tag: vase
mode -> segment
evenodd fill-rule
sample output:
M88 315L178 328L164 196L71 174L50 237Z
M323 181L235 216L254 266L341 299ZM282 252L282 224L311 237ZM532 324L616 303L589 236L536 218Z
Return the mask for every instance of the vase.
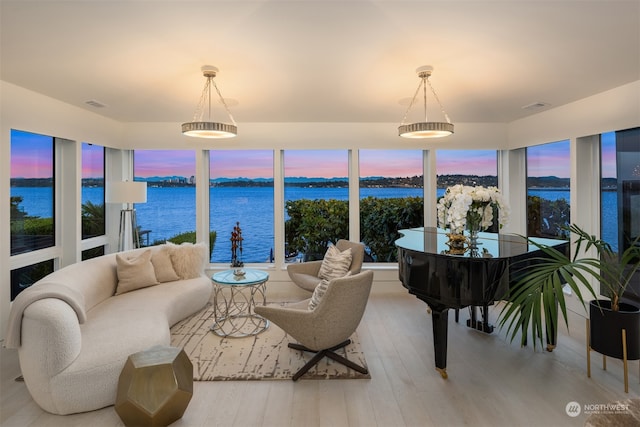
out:
M478 248L478 234L480 230L480 228L479 224L475 223L467 223L468 237L468 248L474 250Z

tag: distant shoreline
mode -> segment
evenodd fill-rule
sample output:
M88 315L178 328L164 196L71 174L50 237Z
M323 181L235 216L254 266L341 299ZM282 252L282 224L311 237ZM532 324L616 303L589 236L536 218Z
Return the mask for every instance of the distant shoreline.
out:
M414 176L412 177L364 177L359 180L361 188L422 188L423 182L423 176ZM437 188L444 188L457 184L473 186L497 186L497 176L459 175L438 175L437 180ZM321 178L291 177L285 179L285 187L314 188L347 188L350 182L345 178ZM210 187L273 187L273 179L261 178L256 179L242 178L218 178L210 181ZM552 176L546 177L527 177L528 189L536 189L565 191L570 188L570 178L560 178ZM162 177L136 178L135 181L146 181L149 187L195 187L196 184L192 178L173 176L171 177ZM10 187L50 187L53 182L52 178L11 178ZM104 180L97 178L83 178L82 187L104 187ZM604 178L602 184L602 191L615 191L617 187L617 182L615 178Z

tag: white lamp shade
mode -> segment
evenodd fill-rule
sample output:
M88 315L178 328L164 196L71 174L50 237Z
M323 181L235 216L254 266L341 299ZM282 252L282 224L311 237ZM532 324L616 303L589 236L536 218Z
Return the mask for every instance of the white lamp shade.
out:
M141 182L125 181L123 182L109 182L106 189L106 203L145 203L147 199L147 182Z

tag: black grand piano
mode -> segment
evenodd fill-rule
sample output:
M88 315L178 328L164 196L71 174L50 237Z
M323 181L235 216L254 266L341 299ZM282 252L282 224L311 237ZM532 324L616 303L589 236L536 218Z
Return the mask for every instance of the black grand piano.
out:
M467 322L467 326L489 333L494 329L488 322L488 306L508 295L510 285L516 282L514 263L518 263L518 270L527 259L544 256L540 250L520 236L491 233L479 233L478 250L468 250L461 254L457 250L454 255L447 243L448 239L446 230L429 227L399 230L402 237L395 242L398 249L399 277L404 287L419 299L427 303L432 312L432 322L434 342L435 366L443 378L447 378L446 366L447 350L448 309L456 309L456 321L458 308L471 307L471 317ZM532 238L537 243L552 246L561 251L569 251L568 241L539 238ZM476 318L476 306L480 309L482 319Z

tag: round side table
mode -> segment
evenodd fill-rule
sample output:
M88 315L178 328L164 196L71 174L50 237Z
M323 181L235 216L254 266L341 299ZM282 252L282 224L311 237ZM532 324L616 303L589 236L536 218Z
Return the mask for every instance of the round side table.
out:
M269 325L269 321L261 316L254 313L256 303L266 304L266 283L270 277L266 271L250 269L243 269L244 275L237 275L233 273L237 270L226 270L213 274L212 279L214 286L214 319L210 330L220 336L238 338L256 335L267 329Z

